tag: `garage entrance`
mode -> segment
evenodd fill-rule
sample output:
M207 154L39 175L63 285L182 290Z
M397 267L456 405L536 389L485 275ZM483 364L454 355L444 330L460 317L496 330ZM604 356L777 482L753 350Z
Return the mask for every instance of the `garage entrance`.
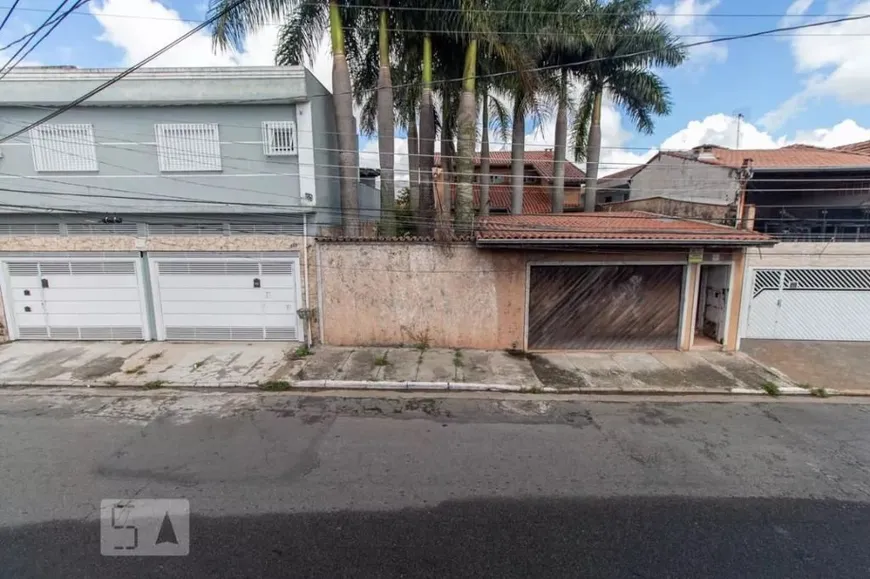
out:
M532 265L530 269L528 315L528 349L639 350L678 349L684 266L675 264L656 265Z
M281 258L263 259L224 257L189 259L166 257L149 257L158 340L186 341L237 340L298 340L302 334L297 312L300 301L299 286L297 282L298 262L297 258Z
M11 339L64 340L139 340L148 339L146 306L138 260L134 258L80 258L57 258L19 259L14 258L3 261L3 292Z
M748 307L745 338L758 339L834 341L870 341L870 270L860 269L758 269L754 271L751 299Z

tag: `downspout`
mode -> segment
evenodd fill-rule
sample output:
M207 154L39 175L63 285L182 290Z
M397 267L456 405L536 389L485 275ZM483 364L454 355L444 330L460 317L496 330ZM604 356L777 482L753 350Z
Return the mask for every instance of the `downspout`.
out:
M305 293L306 327L306 345L310 348L313 344L311 333L311 316L310 299L308 257L308 249L307 214L303 214L303 253L302 258L304 274Z

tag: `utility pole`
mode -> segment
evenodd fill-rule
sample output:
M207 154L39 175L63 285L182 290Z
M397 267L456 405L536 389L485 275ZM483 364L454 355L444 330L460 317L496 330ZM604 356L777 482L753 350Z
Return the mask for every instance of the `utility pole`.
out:
M736 144L736 149L740 149L741 131L741 122L744 117L743 113L738 113L737 118Z

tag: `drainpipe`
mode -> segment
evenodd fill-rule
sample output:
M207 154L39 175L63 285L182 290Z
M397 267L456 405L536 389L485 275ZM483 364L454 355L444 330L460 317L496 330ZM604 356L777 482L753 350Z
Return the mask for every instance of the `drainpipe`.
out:
M304 274L305 294L306 324L306 345L310 348L313 342L311 335L311 314L309 288L308 255L308 249L307 214L303 214L303 252L302 259Z

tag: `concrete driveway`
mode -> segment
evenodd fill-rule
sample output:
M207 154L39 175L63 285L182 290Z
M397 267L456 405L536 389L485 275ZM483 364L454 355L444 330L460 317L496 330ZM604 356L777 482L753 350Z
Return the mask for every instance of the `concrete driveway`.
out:
M299 345L294 343L193 343L137 342L129 343L107 342L20 342L8 343L0 348L0 385L113 386L173 386L250 387L284 376L293 362L288 355Z
M756 340L741 340L741 350L759 361L784 373L797 383L809 387L835 389L840 391L857 390L870 391L870 343L861 342L810 341Z

